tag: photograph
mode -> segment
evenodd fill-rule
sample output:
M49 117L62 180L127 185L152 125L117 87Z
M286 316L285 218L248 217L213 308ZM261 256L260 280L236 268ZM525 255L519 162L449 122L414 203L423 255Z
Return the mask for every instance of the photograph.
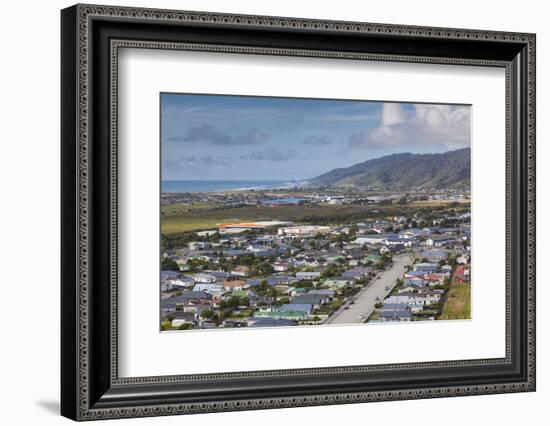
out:
M501 423L518 423L548 395L539 392L541 362L537 363L536 248L537 172L537 75L546 75L537 50L550 35L542 15L527 6L494 14L494 7L472 14L470 8L458 8L450 15L437 7L397 7L375 3L366 8L271 8L251 2L250 8L209 5L183 10L145 6L62 5L60 25L42 17L35 26L55 41L51 53L39 43L38 58L61 57L50 70L56 84L43 84L46 79L14 79L14 111L28 111L28 98L19 93L24 84L59 90L60 108L50 108L43 125L30 126L27 113L8 139L21 155L9 155L17 215L36 216L36 206L56 205L55 226L40 227L58 232L39 241L59 241L58 262L35 256L43 264L38 286L58 300L33 297L55 318L60 336L38 335L39 339L59 342L51 357L9 388L29 390L52 382L62 416L78 421L174 416L207 414L212 419L257 415L261 423L281 423L274 410L296 408L311 422L310 407L323 406L325 424L334 424L369 402L367 418L387 423L388 413L397 423L431 414L461 425L473 419L448 412L475 413L493 403ZM43 136L31 137L55 182L59 204L44 188L46 174L35 164L27 165L30 152L23 129ZM27 260L28 241L9 219L18 243L9 248L19 260ZM60 276L60 293L44 285L42 271L53 267ZM48 128L60 134L61 149L46 149L45 138ZM500 410L504 401L524 401L523 410ZM55 400L34 390L42 406L53 407ZM37 91L32 99L56 100L54 94ZM28 267L17 267L13 284ZM14 417L30 411L15 405ZM28 189L17 183L28 174ZM12 327L21 343L21 329Z
M326 99L160 92L160 278L160 289L160 331L398 323L471 320L471 269L471 105L371 100Z

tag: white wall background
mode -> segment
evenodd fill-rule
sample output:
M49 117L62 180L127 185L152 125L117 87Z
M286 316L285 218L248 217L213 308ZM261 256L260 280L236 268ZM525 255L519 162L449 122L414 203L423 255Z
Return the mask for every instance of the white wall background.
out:
M2 6L0 86L0 183L2 203L0 209L0 348L0 421L5 425L36 424L46 425L69 424L68 420L58 416L59 392L59 125L59 9L73 4L65 0L10 2ZM543 267L550 252L545 242L550 236L546 218L550 216L550 202L543 188L550 186L550 172L543 162L550 157L548 139L550 128L545 119L550 113L548 78L550 74L550 34L544 2L534 0L514 1L507 0L446 2L428 0L379 2L270 0L261 2L249 0L150 0L114 1L103 0L102 4L118 4L137 6L391 23L533 32L537 33L538 99L538 260ZM218 414L195 416L109 421L101 424L216 425L268 425L314 423L319 426L339 424L344 420L350 425L377 424L405 424L417 420L441 422L448 426L476 424L483 419L500 426L521 424L530 420L532 424L544 424L548 416L545 406L550 399L550 376L548 343L550 339L550 314L543 303L550 294L546 286L546 274L540 274L538 280L538 391L534 393L455 398Z

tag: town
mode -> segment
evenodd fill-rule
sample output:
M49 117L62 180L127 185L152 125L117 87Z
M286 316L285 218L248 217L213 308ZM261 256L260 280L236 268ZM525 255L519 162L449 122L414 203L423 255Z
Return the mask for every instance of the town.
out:
M163 217L160 319L162 331L175 330L403 322L470 319L470 245L470 193L464 190L372 191L294 188L268 191L254 190L201 193L164 193L161 200ZM203 216L205 221L191 220Z

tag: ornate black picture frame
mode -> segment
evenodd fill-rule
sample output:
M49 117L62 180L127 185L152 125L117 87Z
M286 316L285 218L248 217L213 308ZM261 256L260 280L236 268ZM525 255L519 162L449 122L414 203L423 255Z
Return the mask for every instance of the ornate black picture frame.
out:
M529 391L535 391L535 35L531 34L254 16L83 5L77 5L61 11L62 89L62 261L61 306L62 339L61 414L75 420L84 420L272 408ZM336 367L177 376L119 378L117 362L117 125L117 54L120 47L210 51L281 56L308 56L312 57L502 67L506 72L506 189L507 194L506 265L506 354L505 358L388 365Z

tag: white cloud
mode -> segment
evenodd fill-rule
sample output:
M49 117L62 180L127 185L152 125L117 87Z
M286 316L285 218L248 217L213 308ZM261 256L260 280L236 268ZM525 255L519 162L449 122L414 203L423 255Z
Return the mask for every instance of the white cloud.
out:
M353 134L349 139L350 148L365 149L383 149L395 147L402 147L405 151L408 146L432 146L433 148L451 150L470 146L470 106L460 106L424 104L414 104L414 111L407 111L401 104L393 103L385 103L383 108L380 126Z
M400 104L396 103L384 103L382 110L382 126L390 126L408 121L408 115L404 108Z

